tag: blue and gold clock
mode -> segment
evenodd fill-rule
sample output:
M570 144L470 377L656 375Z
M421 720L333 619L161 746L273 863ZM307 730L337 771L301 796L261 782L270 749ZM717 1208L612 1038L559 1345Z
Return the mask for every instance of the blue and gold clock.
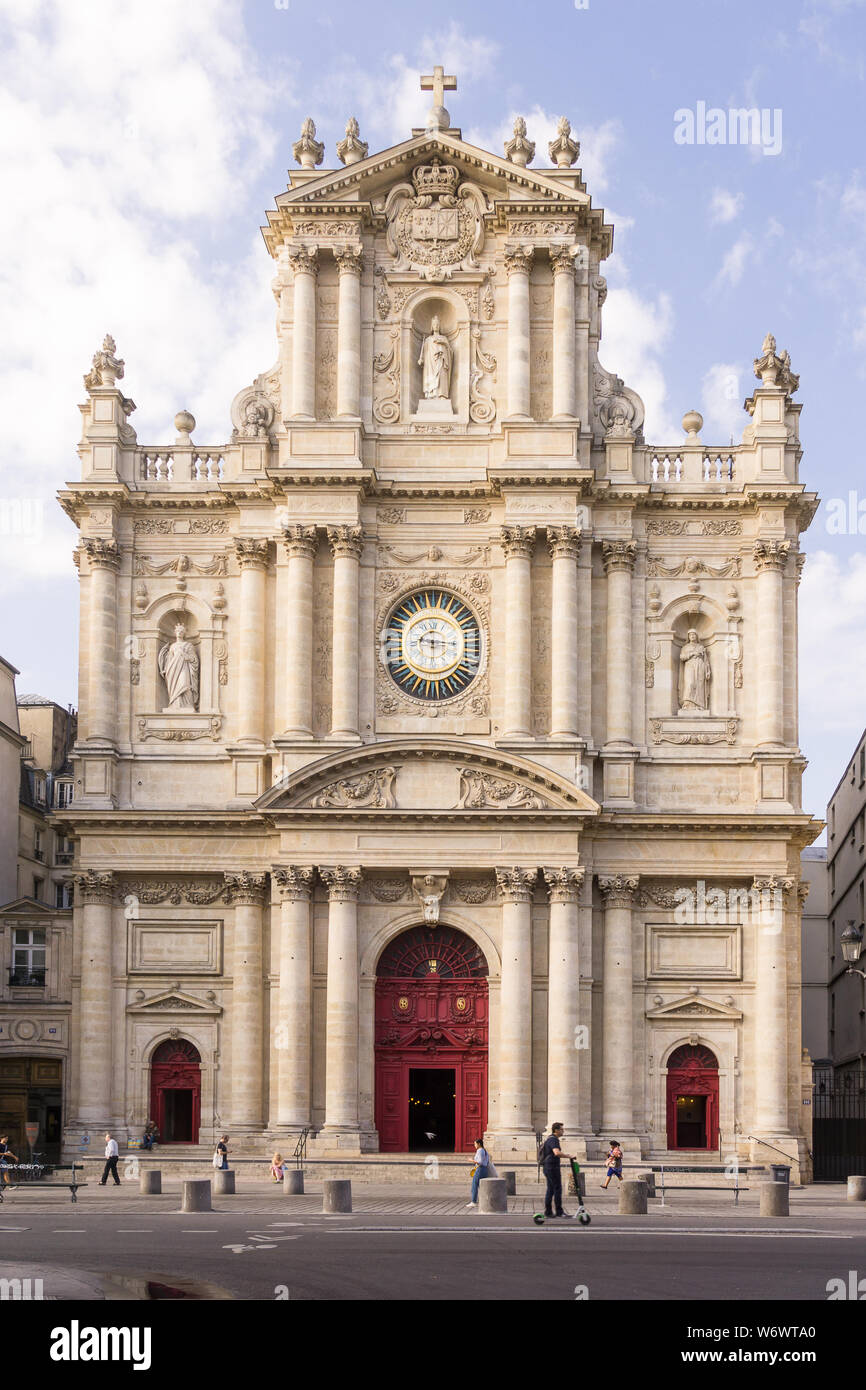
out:
M388 623L387 665L391 677L403 692L415 698L432 701L447 699L462 693L477 674L480 657L480 635L478 620L465 602L453 594L439 588L425 588L404 597L393 610Z

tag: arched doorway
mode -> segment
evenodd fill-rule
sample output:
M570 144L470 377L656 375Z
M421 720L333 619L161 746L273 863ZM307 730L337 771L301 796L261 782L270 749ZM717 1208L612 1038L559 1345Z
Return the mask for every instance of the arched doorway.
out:
M685 1044L675 1049L667 1062L667 1143L669 1149L715 1149L718 1144L719 1087L718 1060L713 1052L704 1045Z
M155 1049L151 1061L150 1117L157 1122L161 1143L198 1143L201 1105L201 1083L200 1054L194 1045L186 1039L179 1038L164 1041Z
M381 1151L388 1152L472 1152L472 1139L483 1134L487 1118L488 1007L487 964L479 947L464 933L448 926L417 926L396 937L383 952L377 970L375 1009L375 1111Z

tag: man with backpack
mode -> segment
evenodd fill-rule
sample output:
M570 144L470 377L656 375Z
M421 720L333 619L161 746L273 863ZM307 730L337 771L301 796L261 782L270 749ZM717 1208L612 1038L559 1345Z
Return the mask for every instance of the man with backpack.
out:
M559 1121L552 1125L550 1135L539 1148L539 1162L546 1178L545 1217L570 1217L571 1213L564 1212L562 1204L562 1183L560 1162L562 1158L569 1160L573 1157L562 1150L562 1141L564 1134L564 1126Z

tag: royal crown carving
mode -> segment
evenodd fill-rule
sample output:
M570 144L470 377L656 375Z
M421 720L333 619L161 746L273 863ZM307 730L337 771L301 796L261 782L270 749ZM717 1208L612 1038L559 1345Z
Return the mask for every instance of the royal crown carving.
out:
M402 183L391 190L385 204L385 213L388 220L387 239L389 249L398 260L397 269L414 269L426 279L436 281L449 277L456 268L470 269L475 267L475 256L484 241L482 217L486 204L482 190L470 182L460 183L460 169L434 159L431 163L417 166L412 173L412 184Z

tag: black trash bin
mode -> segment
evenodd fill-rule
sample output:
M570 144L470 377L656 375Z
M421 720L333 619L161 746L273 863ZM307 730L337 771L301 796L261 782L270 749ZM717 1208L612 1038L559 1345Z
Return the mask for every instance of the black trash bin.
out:
M790 1173L791 1169L789 1165L771 1164L772 1178L773 1182L779 1182L789 1184L790 1178Z

